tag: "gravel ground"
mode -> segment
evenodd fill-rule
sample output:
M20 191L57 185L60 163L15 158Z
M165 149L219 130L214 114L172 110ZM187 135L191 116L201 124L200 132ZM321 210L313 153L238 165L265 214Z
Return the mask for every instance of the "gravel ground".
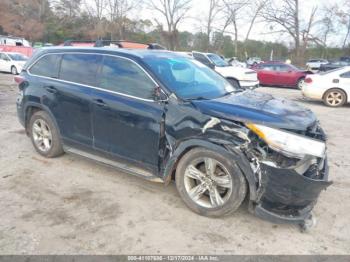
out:
M15 103L17 90L12 81L12 75L0 74L0 206L1 213L0 224L0 254L204 254L350 254L350 165L349 106L337 109L329 108L320 103L303 100L299 91L281 88L260 88L259 92L265 92L294 100L310 108L316 113L329 136L328 148L330 163L330 177L335 183L322 194L314 211L318 219L316 227L309 233L300 233L297 227L292 225L275 225L261 220L248 213L246 203L233 215L220 219L212 219L199 216L191 212L184 204L178 195L174 183L167 187L142 180L88 160L68 154L56 159L46 159L39 156L34 150L16 116Z

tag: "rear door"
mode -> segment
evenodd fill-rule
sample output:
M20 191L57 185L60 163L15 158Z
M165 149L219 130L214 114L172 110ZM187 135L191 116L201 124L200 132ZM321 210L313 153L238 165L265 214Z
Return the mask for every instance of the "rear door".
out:
M93 126L94 148L104 152L115 157L121 157L128 160L136 161L145 165L154 167L158 165L160 132L164 113L164 103L154 101L155 90L157 85L141 67L130 59L114 56L104 56L98 80L99 89L95 89L92 94L93 102L93 116L92 120Z
M55 108L55 112L58 116L61 126L62 135L67 141L72 143L77 146L82 145L92 147L93 142L92 137L91 110L91 98L92 88L97 85L96 76L102 60L102 55L94 54L75 54L65 53L62 58L59 76L60 81L54 86L57 90L57 101L59 106Z
M49 54L40 59L36 64L29 69L30 74L39 76L37 85L41 87L43 91L41 99L42 103L51 111L58 125L62 139L66 145L82 148L87 147L92 147L91 103L91 86L96 85L96 73L102 59L102 55L69 53L63 54Z

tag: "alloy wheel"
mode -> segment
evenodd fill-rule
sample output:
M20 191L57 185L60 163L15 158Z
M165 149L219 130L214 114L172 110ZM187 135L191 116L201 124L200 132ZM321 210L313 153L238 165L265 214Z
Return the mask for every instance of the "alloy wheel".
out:
M342 93L341 93L337 91L333 91L329 93L326 98L328 104L332 106L337 106L342 103L343 99L343 97Z
M304 79L300 79L298 82L298 89L300 89L301 90L304 84L305 80Z
M11 73L14 75L17 75L18 74L17 70L15 66L14 65L11 69Z
M36 146L39 150L43 152L47 152L51 149L52 145L52 133L47 123L42 119L37 119L33 124L32 129L33 139Z
M210 208L215 208L223 206L227 202L231 195L232 191L233 184L231 176L223 164L212 158L207 157L195 159L186 169L184 176L184 182L185 188L189 197L197 204L203 207Z

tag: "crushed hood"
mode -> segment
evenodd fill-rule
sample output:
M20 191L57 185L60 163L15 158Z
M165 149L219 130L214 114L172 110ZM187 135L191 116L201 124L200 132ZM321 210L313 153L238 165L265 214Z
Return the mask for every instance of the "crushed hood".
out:
M316 117L312 111L301 106L289 100L274 98L272 95L260 93L255 91L246 91L234 94L234 93L223 97L211 100L195 100L191 102L203 113L212 116L224 119L238 121L248 123L255 123L277 128L303 131L312 125L317 121Z

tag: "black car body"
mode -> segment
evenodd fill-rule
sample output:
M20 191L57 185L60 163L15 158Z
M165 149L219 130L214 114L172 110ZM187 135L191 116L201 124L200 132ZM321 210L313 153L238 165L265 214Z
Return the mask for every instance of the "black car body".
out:
M17 81L21 92L17 102L18 117L30 136L35 140L33 117L43 112L52 120L52 129L57 130L57 136L65 151L82 155L106 163L133 174L154 181L169 183L177 172L183 158L196 149L204 149L213 154L218 154L234 164L235 170L243 174L249 197L249 210L261 217L277 223L288 222L300 224L310 217L310 213L321 191L331 184L328 180L328 168L325 150L326 137L313 113L289 101L277 99L269 95L251 91L233 90L213 96L209 91L216 87L196 82L183 84L185 70L192 67L199 71L204 70L203 78L210 77L222 85L232 87L228 82L208 68L181 56L167 51L133 50L94 48L64 48L49 48L35 54L26 65ZM270 144L268 132L272 132L271 139L278 136L291 138L298 142L304 142L319 146L321 152L314 152L317 156L306 154L292 153L280 146L278 140ZM195 207L191 209L201 214L216 216L218 208L209 208L207 213L203 208ZM197 96L184 95L184 91L199 90ZM144 76L143 81L139 81L134 67ZM115 91L112 86L123 82L122 88ZM133 90L134 80L137 88ZM104 72L107 63L108 71ZM243 199L246 191L242 191ZM36 139L43 139L44 135ZM45 154L36 148L39 153Z

